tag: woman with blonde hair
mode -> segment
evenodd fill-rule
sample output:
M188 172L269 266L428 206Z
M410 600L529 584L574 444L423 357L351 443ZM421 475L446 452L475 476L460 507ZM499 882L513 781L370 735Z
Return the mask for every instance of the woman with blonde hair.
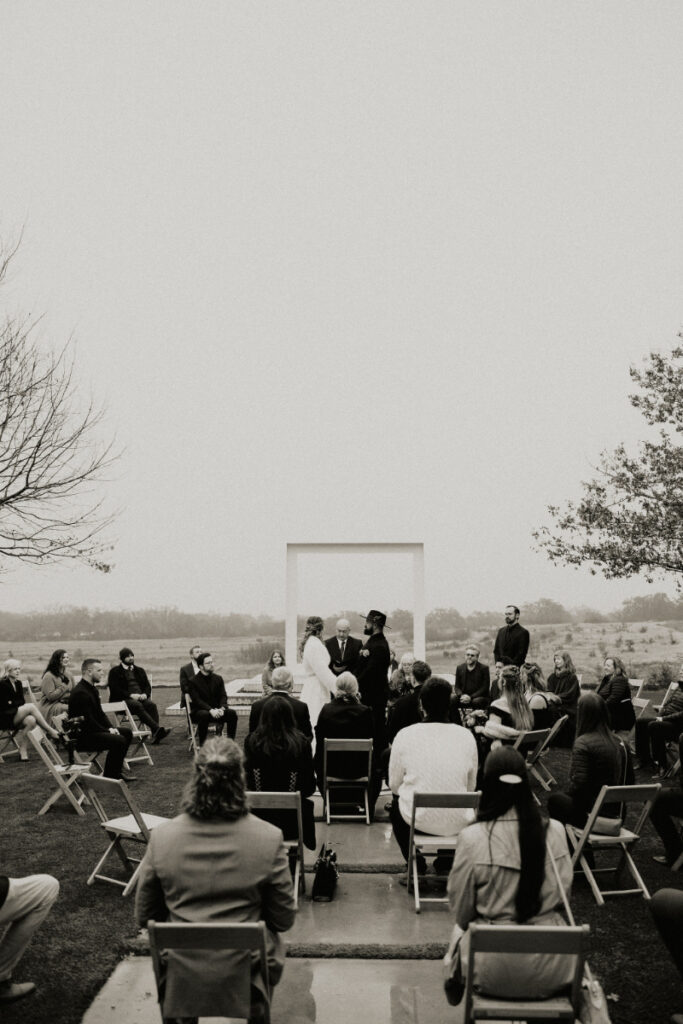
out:
M321 709L329 701L336 691L337 678L329 667L330 655L321 638L324 626L323 618L311 615L306 622L305 629L299 647L304 672L302 689L300 699L309 706L311 725L315 727Z
M554 694L548 693L541 668L537 663L524 663L520 670L520 677L526 700L532 712L534 729L544 729L551 728L557 720L560 712L560 701Z
M19 675L21 664L19 660L11 658L5 661L3 674L0 680L0 729L13 732L20 754L20 760L28 761L28 733L38 725L54 740L65 741L64 734L46 721L36 704L24 702L23 688Z
M519 670L515 665L503 666L500 677L501 696L491 703L489 710L489 718L483 729L484 735L492 741L494 746L504 743L512 743L523 732L533 728L533 714L525 698Z

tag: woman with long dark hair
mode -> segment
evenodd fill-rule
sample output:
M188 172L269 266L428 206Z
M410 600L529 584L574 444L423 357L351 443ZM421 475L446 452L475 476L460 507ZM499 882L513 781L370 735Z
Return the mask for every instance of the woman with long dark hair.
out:
M297 728L291 706L286 698L273 693L264 703L257 728L245 738L245 766L248 790L267 791L301 792L302 803L303 842L310 849L315 849L316 843L312 801L308 798L314 793L316 785L313 767L311 743ZM285 839L297 838L296 820L291 812L258 812L263 817L283 830Z
M608 710L611 727L624 741L628 742L630 732L635 724L635 714L632 702L632 696L627 673L624 663L617 657L611 656L605 659L604 666L605 674L598 688L597 693L605 702Z
M485 765L481 798L476 822L461 831L448 885L449 901L459 926L465 932L461 944L462 963L467 964L468 943L467 928L471 922L552 926L566 924L560 910L562 898L549 855L553 855L565 892L570 891L573 875L564 829L558 821L544 821L533 798L523 756L508 746L491 751ZM550 997L572 981L574 967L572 958L552 954L517 954L513 956L483 955L477 957L475 983L483 994L500 997L537 999Z
M47 721L51 724L63 717L68 717L68 698L74 686L74 677L68 669L70 658L68 652L64 649L57 649L51 655L41 680L41 696L39 707Z
M264 694L270 689L272 689L272 677L273 671L277 668L285 666L285 660L284 653L279 649L274 649L271 653L262 673L262 683Z
M549 797L548 810L550 817L582 828L603 785L614 785L633 784L634 780L632 765L627 747L611 730L608 709L604 700L597 693L590 691L583 694L578 703L576 737L572 751L567 792L555 792ZM610 807L600 812L606 816L610 816ZM616 808L611 812L616 816Z

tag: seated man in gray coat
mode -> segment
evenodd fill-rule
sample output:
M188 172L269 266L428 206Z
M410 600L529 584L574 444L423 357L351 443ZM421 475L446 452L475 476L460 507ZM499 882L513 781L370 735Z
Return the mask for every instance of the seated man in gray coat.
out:
M141 867L135 909L137 924L144 927L148 920L178 922L265 922L268 932L268 964L270 985L278 983L284 967L285 949L279 934L291 928L295 917L293 885L281 830L248 813L242 755L234 741L218 738L206 742L199 752L181 801L181 814L153 830ZM245 1017L254 1022L262 1020L268 996L263 990L257 962L249 966L249 954L229 950L203 951L169 955L161 1012L164 1018Z

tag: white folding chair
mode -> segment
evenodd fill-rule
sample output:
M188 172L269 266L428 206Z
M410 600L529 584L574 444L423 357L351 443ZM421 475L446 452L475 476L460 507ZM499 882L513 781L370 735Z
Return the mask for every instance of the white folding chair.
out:
M151 920L147 922L150 950L162 1020L166 1020L163 1004L166 970L163 954L171 950L250 950L258 953L259 966L264 990L267 996L264 1010L263 1023L269 1024L271 991L268 968L266 927L264 922L242 923L159 923ZM248 983L251 976L251 961L248 960L245 968L249 973ZM201 976L202 963L198 957L197 974Z
M520 732L513 745L513 749L518 750L525 758L528 772L533 775L545 790L549 790L551 786L555 781L550 772L543 766L543 776L538 770L540 766L539 759L542 752L548 745L554 729L549 728L545 729L528 730ZM540 801L534 792L534 798L540 806ZM560 723L555 723L554 728Z
M4 764L5 758L15 756L20 756L20 749L15 737L15 730L10 729L4 730L0 730L0 764Z
M648 900L650 895L631 855L630 849L639 839L642 828L649 814L653 801L661 788L660 784L625 786L603 786L582 829L568 823L565 827L572 855L572 865L575 871L580 863L598 905L604 905L604 896L640 893ZM595 876L600 873L614 872L615 881L623 866L627 866L635 884L636 888L600 889ZM613 850L621 854L615 867L592 868L586 857L586 846L593 852ZM626 829L623 824L624 808L631 803L641 803L643 807L632 830ZM600 812L605 804L621 804L622 817L617 819L600 817Z
M142 858L129 856L124 847L124 841L128 841L147 847L151 830L171 819L141 812L131 793L123 780L107 778L86 773L79 777L80 783L86 791L100 820L101 825L110 840L109 845L88 878L87 884L92 885L96 879L121 887L123 896L129 895L136 886ZM132 873L127 880L121 880L99 873L102 867L113 852L117 854L124 867ZM101 799L111 800L117 797L127 813L115 817L109 816Z
M85 815L82 805L87 799L79 783L83 774L89 772L91 768L90 762L69 764L64 760L40 727L37 726L28 732L29 739L36 752L47 768L52 780L57 784L57 788L49 797L38 812L39 816L45 814L62 796L81 817Z
M664 708L672 694L678 687L678 681L672 681L669 685L666 692L662 703L658 705L654 705L654 709L658 714Z
M369 805L369 790L372 767L372 757L373 743L372 739L347 739L343 738L335 739L325 738L323 754L323 789L325 804L326 824L330 824L332 819L341 820L364 820L367 825L371 825ZM367 769L366 773L351 779L328 775L327 765L328 755L332 752L336 753L340 752L360 754L367 754ZM339 814L331 812L331 793L335 790L358 789L362 791L364 803L364 810L353 814Z
M124 761L127 770L131 764L143 761L153 765L154 763L146 745L145 741L151 737L151 731L145 726L135 722L132 712L126 703L122 702L110 702L102 704L102 709L112 723L113 727L124 727L132 731L132 741Z
M421 808L440 809L471 809L476 812L481 794L476 791L457 793L414 793L410 830L408 864L408 891L414 890L415 913L420 913L422 903L436 903L443 904L448 902L448 896L426 897L421 894L417 866L417 856L437 856L441 850L456 850L459 835L433 835L419 832L416 827L416 812Z
M647 698L635 697L632 701L636 715L636 719L640 719L651 702Z
M636 698L640 698L641 694L644 684L644 679L634 679L636 678L628 680L631 691L631 697L633 702Z
M512 1021L532 1021L539 1018L573 1022L578 1019L584 966L590 930L588 925L574 926L484 925L474 923L469 925L469 953L464 1000L463 1024L481 1020ZM475 963L476 956L483 953L509 957L519 954L544 953L574 957L574 972L569 995L560 995L538 1000L497 998L480 994L474 987Z
M288 853L296 852L296 859L294 877L295 900L297 905L299 892L305 893L304 855L302 813L301 795L299 791L293 792L269 791L257 791L251 790L246 793L249 809L254 812L263 811L290 811L296 813L297 827L297 839L284 840Z

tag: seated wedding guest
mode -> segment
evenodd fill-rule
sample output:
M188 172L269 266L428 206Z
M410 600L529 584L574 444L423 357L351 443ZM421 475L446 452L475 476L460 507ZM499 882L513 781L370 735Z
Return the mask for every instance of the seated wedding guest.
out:
M566 792L556 792L551 794L548 801L548 813L551 818L580 828L584 826L602 786L631 785L634 779L630 755L625 744L610 729L609 714L605 701L596 692L583 693L578 703L577 713L576 736L572 751L569 773L569 785ZM616 817L618 809L605 805L600 814L607 817Z
M478 710L487 708L489 704L490 676L489 666L479 662L480 650L478 644L470 643L465 650L465 662L456 667L454 695L451 707Z
M678 688L674 689L661 708L657 717L642 717L636 721L635 730L636 753L640 767L656 767L656 777L664 777L668 772L667 743L676 742L683 731L683 664L679 671Z
M469 949L468 926L473 922L551 926L564 926L562 897L550 857L554 859L565 893L571 890L573 872L563 825L556 821L544 822L532 795L524 759L518 751L503 747L491 752L485 766L477 821L461 832L448 884L450 906L464 934L460 946L463 971L467 968ZM500 998L543 999L558 993L571 982L574 972L574 958L558 954L477 955L474 982L481 994Z
M17 983L12 981L12 974L30 942L33 935L47 916L59 893L59 882L52 876L45 874L36 874L23 877L8 877L0 874L0 956L0 1004L15 1001L34 992L36 987L34 982Z
M265 694L267 687L272 689L272 675L275 669L279 668L285 665L285 658L283 652L279 649L274 649L271 654L262 673L262 686Z
M451 687L449 681L433 676L422 685L419 698L425 720L403 728L396 736L392 745L389 766L389 783L393 796L390 814L394 835L405 860L408 861L410 828L414 793L474 791L478 766L477 748L474 738L467 729L449 721ZM416 827L420 832L432 835L456 835L474 818L471 809L434 809L424 808L417 811ZM436 858L435 867L437 871L450 867L451 851ZM426 869L425 858L420 856L417 860L418 871L423 875ZM401 876L401 884L406 884L407 876Z
M537 663L525 663L520 670L520 678L524 691L525 698L533 715L533 730L552 728L561 713L561 703L555 695L548 692L541 668Z
M316 787L310 740L298 729L288 696L274 693L264 701L257 728L246 737L244 746L247 786L248 790L267 791L301 792L303 840L308 849L315 849L316 844L312 797ZM297 839L297 823L294 811L259 811L258 814L282 829L285 839Z
M415 659L413 652L407 652L402 655L398 668L392 672L389 683L389 694L388 707L394 705L399 698L412 692L414 685L414 680L412 671Z
M514 663L506 656L502 656L500 660L496 660L494 666L494 673L491 681L489 695L489 704L500 697L501 694L500 679L503 668Z
M568 747L572 745L575 733L577 706L581 693L578 677L569 653L557 651L553 656L554 670L547 678L547 687L549 692L553 693L560 699L562 706L562 715L567 715L568 719L560 731L557 738L557 745Z
M265 696L254 702L251 707L249 721L249 733L253 732L258 726L263 708L272 695L277 695L286 698L291 708L297 728L308 738L312 740L313 734L308 706L293 695L293 676L289 669L283 666L275 669L270 682L264 682L264 690Z
M683 774L679 773L678 778L678 783L670 787L662 788L656 797L650 812L650 819L664 846L664 854L653 855L653 860L671 866L683 852L683 840L680 829L680 822L683 817ZM683 730L678 738L678 757L683 759Z
M22 683L19 677L21 662L16 659L8 659L3 666L3 675L0 679L0 729L15 732L15 738L22 761L28 761L28 733L38 724L52 739L59 740L63 738L62 732L48 723L36 705L25 702Z
M394 648L390 648L389 652L390 656L390 662L388 668L387 676L389 684L391 682L391 678L394 672L398 669L399 665L396 655L396 651Z
M181 691L181 699L180 704L183 709L185 706L185 695L190 683L199 670L197 659L202 652L201 646L195 644L190 649L190 662L182 666L179 673L179 683Z
M132 731L124 727L114 728L102 709L100 696L97 690L107 685L102 679L102 664L99 658L86 658L81 665L81 678L69 695L69 718L81 717L85 720L75 741L75 749L88 752L108 751L103 774L109 778L122 778L128 781L134 781L135 776L123 771L123 763L132 738Z
M602 697L607 706L612 730L625 742L629 741L630 733L635 723L635 715L632 700L632 696L624 663L618 657L608 657L604 663L605 674L598 687L597 694Z
M68 669L70 658L66 650L58 648L51 656L41 680L41 697L39 706L45 718L51 724L68 714L68 697L74 685L74 677Z
M431 669L428 663L417 659L413 664L412 677L412 689L397 700L388 711L387 730L386 728L388 743L392 744L399 731L422 720L422 715L420 707L420 694L422 686L431 678Z
M681 978L683 978L683 892L679 889L665 888L656 891L649 902L649 908L659 933L671 956ZM675 1013L670 1018L670 1024L683 1024L683 1013Z
M187 691L191 701L191 719L197 726L197 739L200 746L205 742L210 724L214 723L216 727L216 734L220 735L225 725L229 738L234 739L237 727L237 713L229 708L223 678L213 671L213 658L209 652L203 652L198 657L199 672L190 683Z
M135 902L135 919L141 928L150 920L191 923L210 922L264 922L268 931L268 967L271 986L279 983L285 963L285 947L278 933L288 931L295 919L295 903L287 856L280 830L248 813L242 755L235 742L222 738L209 740L199 751L180 803L181 814L153 830L141 867ZM243 952L205 949L167 957L163 1018L242 1017L261 1022L269 999L262 987L257 961L252 960L251 985Z
M494 747L500 742L512 743L518 737L520 732L533 729L533 714L524 696L519 669L513 665L507 665L502 668L499 681L500 695L489 707L489 717L484 727L477 726L477 731L482 731L484 736L493 742Z
M323 796L323 759L325 739L373 739L373 718L371 710L360 702L357 680L349 671L338 677L335 697L321 709L315 731L316 741L314 764L319 789ZM338 778L351 779L363 776L367 773L367 755L361 753L331 752L327 761L328 774ZM375 804L381 788L381 769L375 767L381 753L373 749L373 764L369 792L370 817L372 818Z
M152 743L157 744L169 735L171 730L160 726L157 704L151 700L151 686L146 671L135 664L133 651L125 646L119 653L119 664L111 668L108 675L108 684L111 703L124 702L130 710L152 732Z

